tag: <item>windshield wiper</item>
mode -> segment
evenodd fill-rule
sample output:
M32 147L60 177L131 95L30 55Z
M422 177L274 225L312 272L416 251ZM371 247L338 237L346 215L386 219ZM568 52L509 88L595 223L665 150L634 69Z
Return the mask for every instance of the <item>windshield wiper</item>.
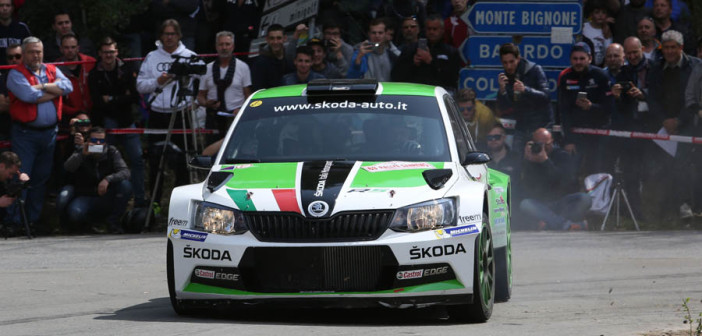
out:
M225 160L225 164L247 163L259 163L262 161L259 159L244 159L230 158Z

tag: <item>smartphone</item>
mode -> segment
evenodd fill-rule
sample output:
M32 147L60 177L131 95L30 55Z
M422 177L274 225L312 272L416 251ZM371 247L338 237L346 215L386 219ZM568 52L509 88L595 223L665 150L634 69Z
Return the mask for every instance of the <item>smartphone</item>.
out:
M585 92L578 92L577 97L577 99L587 99L587 93Z
M427 38L419 38L418 41L418 47L419 49L428 50Z

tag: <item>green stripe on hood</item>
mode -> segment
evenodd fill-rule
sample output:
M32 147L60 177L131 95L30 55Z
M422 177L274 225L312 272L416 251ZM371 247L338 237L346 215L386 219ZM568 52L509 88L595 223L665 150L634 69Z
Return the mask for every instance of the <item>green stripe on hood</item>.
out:
M295 187L297 166L299 164L293 161L288 163L259 163L253 164L245 168L239 168L232 170L234 176L227 182L226 186L230 188L237 189L290 189Z
M359 169L351 185L352 188L360 188L371 187L375 188L386 187L417 187L427 185L421 173L426 170L426 168L379 171L373 172L366 171L363 167L371 166L383 162L364 162ZM442 169L444 166L444 162L428 162L437 169Z

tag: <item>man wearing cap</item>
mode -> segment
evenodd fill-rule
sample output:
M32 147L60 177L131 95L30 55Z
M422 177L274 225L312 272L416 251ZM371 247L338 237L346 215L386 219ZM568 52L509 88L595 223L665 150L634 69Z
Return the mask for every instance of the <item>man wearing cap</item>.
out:
M610 79L606 72L601 68L591 65L592 57L591 49L586 43L578 42L571 48L570 61L572 65L560 73L558 84L558 110L565 136L565 149L572 153L580 153L583 157L584 167L582 167L584 173L589 174L612 169L611 165L603 161L606 142L606 137L597 137L572 133L571 129L575 127L592 128L599 128L603 129L609 127L611 114L614 108L614 103L610 90Z

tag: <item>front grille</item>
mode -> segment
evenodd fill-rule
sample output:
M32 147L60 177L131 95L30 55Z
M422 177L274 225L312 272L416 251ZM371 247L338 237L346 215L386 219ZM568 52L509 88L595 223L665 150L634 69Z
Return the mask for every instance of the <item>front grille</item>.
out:
M340 247L293 247L287 248L273 247L269 248L251 247L246 249L239 266L246 291L269 293L328 292L346 292L387 290L392 288L398 264L390 248L386 246L344 246Z
M311 219L295 213L257 212L244 213L250 230L258 240L266 242L320 242L343 241L365 241L377 239L387 228L393 216L393 211L380 211L376 212L350 212L337 214L330 218L320 219Z

